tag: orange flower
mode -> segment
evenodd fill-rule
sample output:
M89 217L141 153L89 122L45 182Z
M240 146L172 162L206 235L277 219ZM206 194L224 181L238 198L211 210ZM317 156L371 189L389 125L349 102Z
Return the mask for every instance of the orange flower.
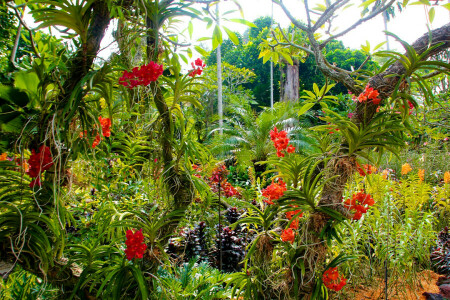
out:
M94 148L100 143L101 139L100 135L98 134L97 133L95 140L93 141L92 148Z
M301 210L293 210L295 211L290 211L286 212L286 218L289 220L293 219L291 218L293 217L299 213L300 213L298 217L300 217L300 219L303 215L303 213L301 213Z
M450 171L446 171L444 174L444 183L449 184L450 182Z
M286 185L287 184L281 180L280 179L278 183L272 182L266 189L262 190L262 195L268 199L264 199L265 202L270 205L274 205L273 200L276 200L280 198L284 193L287 190Z
M388 173L389 173L387 169L385 169L384 171L383 169L382 175L383 179L386 179L384 180L388 179Z
M294 229L298 229L299 227L299 219L297 218L293 220L292 220L290 225L289 228Z
M365 88L364 92L359 95L357 99L360 103L365 102L369 100L372 100L373 104L378 105L381 101L381 99L377 98L379 96L379 92L376 90L375 90L368 85Z
M23 168L24 172L29 172L30 166L27 162L28 161L23 161L22 166L22 170Z
M411 170L412 172L412 170L411 166L407 163L403 164L402 167L401 174L404 175L408 174Z
M419 169L418 174L420 181L424 181L424 174L425 170L423 169Z
M4 161L7 160L7 153L2 153L0 156L0 161Z
M100 115L98 118L102 128L102 132L103 136L108 137L110 137L111 132L110 134L111 120L108 118L102 118Z
M364 177L365 176L376 172L377 170L378 169L374 166L367 164L366 164L361 167L358 162L357 165L357 169L360 175Z
M292 244L294 242L295 238L295 234L292 228L288 228L288 229L283 230L281 236L282 241L287 242L285 241L289 241Z

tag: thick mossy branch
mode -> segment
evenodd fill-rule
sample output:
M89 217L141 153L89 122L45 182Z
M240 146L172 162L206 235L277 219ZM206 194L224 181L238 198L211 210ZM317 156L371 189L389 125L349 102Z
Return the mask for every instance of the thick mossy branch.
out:
M89 71L91 68L100 48L100 45L110 21L110 13L108 7L108 1L102 0L97 0L92 5L92 17L88 30L86 43L82 44L72 59L70 63L69 75L63 86L63 89L61 97L64 102L72 93L76 86Z
M426 33L411 45L414 49L417 55L422 55L428 48L439 45L427 54L424 60L429 58L449 48L450 48L450 22L446 25L434 30L429 33ZM369 80L368 84L379 92L382 100L381 104L392 95L400 79L407 71L404 65L398 60L385 71L373 77ZM362 122L368 124L375 114L378 106L371 103L357 103L355 120L359 123ZM408 52L404 55L408 57Z

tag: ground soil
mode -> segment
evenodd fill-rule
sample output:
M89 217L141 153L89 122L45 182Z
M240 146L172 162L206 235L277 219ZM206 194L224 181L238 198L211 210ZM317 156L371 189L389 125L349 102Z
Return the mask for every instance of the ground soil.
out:
M436 283L440 275L429 270L425 270L418 274L418 284L414 287L404 283L401 280L395 284L390 284L390 287L388 291L388 300L424 300L427 298L421 294L425 292L439 294L439 289ZM348 286L345 297L336 297L336 299L379 300L385 299L385 294L384 281L380 279L376 281L371 286L360 286L356 287Z

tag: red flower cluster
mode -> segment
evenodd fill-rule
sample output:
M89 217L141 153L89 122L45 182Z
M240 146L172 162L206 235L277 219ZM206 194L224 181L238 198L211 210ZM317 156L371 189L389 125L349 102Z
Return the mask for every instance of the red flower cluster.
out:
M35 153L34 149L30 151L33 152L28 160L29 169L26 173L31 177L36 179L31 181L30 186L32 188L37 185L41 186L40 174L46 170L52 167L53 163L50 148L44 145L39 148L39 153Z
M281 180L280 179L278 183L272 182L266 189L262 190L262 194L266 199L263 201L272 206L274 204L273 200L276 200L283 196L284 192L287 190L286 185L287 184Z
M327 288L335 291L339 291L347 284L347 280L342 274L340 277L336 266L335 268L330 268L323 273L323 280L324 284Z
M353 218L353 220L359 220L362 216L362 214L366 213L369 207L373 205L374 205L374 199L369 194L365 194L362 190L352 196L352 199L347 199L344 203L344 205L347 209L356 211L355 212Z
M368 101L368 100L372 100L373 104L377 105L380 103L381 99L377 98L379 96L379 92L376 90L375 90L367 85L365 88L364 92L360 94L357 98L357 99L360 103Z
M290 228L283 230L281 236L282 241L287 242L285 241L289 241L292 244L294 242L295 238L295 232Z
M357 170L360 175L364 177L364 176L369 175L376 172L377 170L377 168L371 165L367 164L366 164L361 167L357 162Z
M163 66L151 61L148 65L143 65L140 67L134 67L131 72L125 70L123 74L119 79L119 84L120 84L131 89L137 86L146 86L155 81L163 74Z
M294 153L295 151L295 147L291 145L287 145L289 144L289 138L287 138L287 132L283 130L279 132L278 131L277 127L274 127L274 129L270 131L270 137L274 145L274 146L277 150L277 156L280 157L284 157L285 155L282 151L286 150L287 153Z
M142 231L142 229L138 230L140 231L133 232L133 230L127 230L126 235L126 240L125 245L126 243L127 248L125 251L126 256L128 260L132 260L134 258L139 258L139 259L143 258L143 255L146 249L147 249L147 245L142 241L144 241L144 237Z
M201 75L203 70L203 68L207 65L199 58L192 62L191 65L193 69L189 72L188 76L193 77L194 77L197 75Z
M224 180L228 173L228 171L224 164L222 165L217 167L213 170L212 175L210 179L210 181L216 183L220 182Z

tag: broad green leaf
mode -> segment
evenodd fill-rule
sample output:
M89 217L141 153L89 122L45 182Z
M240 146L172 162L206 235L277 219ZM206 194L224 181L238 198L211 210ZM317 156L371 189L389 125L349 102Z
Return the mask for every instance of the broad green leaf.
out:
M194 46L194 49L201 55L205 57L209 56L209 52L205 50L199 46Z
M434 20L435 14L435 8L433 7L429 10L429 14L428 12L430 22L431 24Z
M268 53L270 52L270 49L266 49L268 50L265 50L261 52L260 53L258 57L258 59L262 58L263 57Z
M17 88L25 90L33 94L37 94L38 91L39 79L36 73L32 72L20 71L22 72L17 72L15 75L15 85Z
M8 101L11 104L15 104L19 106L23 107L27 105L29 101L28 95L23 91L19 90L19 89L8 86L0 85L0 99Z
M256 28L257 26L251 22L247 21L243 19L230 19L230 21L241 24L247 25L247 26Z
M283 52L277 52L291 65L293 65L293 61L290 55L287 54Z
M301 107L301 108L298 113L298 116L300 116L304 114L316 104L314 103L307 103L305 104Z
M226 32L230 40L236 45L238 45L239 44L239 40L235 33L228 29L229 28L224 27L223 28Z
M385 44L386 44L386 40L385 42L380 43L375 46L373 50L374 51L375 51L381 47Z

